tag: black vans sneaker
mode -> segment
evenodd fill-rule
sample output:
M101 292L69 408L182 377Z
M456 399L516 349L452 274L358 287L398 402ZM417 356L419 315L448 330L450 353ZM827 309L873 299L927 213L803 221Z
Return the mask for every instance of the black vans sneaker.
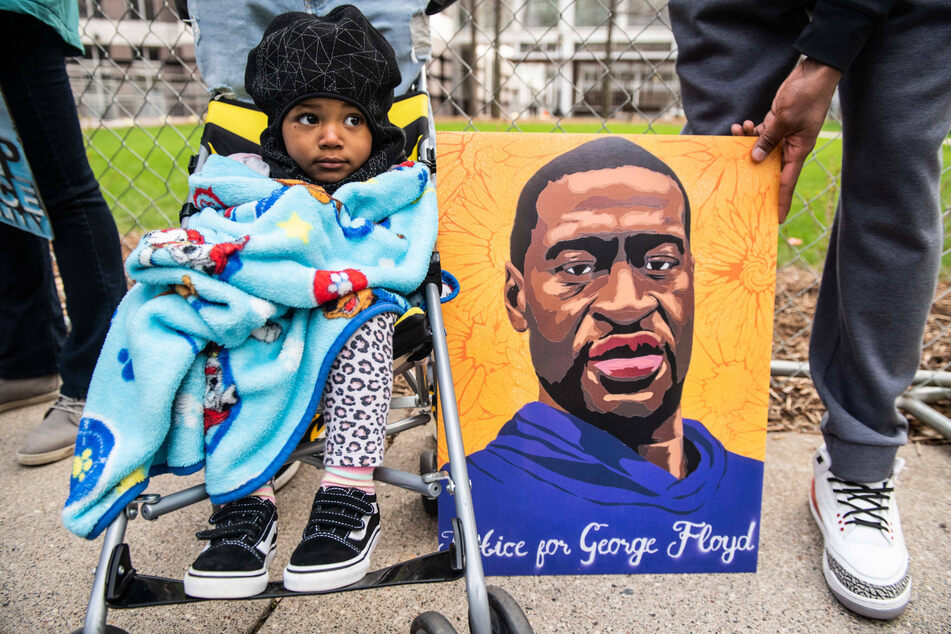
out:
M210 541L189 569L184 578L184 592L191 596L205 598L242 598L259 594L265 590L268 582L268 567L276 550L277 530L277 513L275 504L252 495L225 505L211 515L209 522L216 527L196 533L198 539Z
M376 496L354 488L330 487L316 492L308 524L304 530L302 540L293 553L283 573L283 584L286 589L299 592L313 592L333 589L349 585L361 579L369 570L370 558L379 534L380 515Z

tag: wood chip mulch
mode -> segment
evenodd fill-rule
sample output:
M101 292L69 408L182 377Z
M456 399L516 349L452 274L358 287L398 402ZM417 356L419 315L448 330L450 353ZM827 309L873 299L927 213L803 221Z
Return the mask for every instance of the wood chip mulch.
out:
M776 292L776 317L773 340L773 358L804 362L808 357L809 326L818 293L819 273L790 266L783 269L778 274ZM771 384L767 431L793 431L818 434L820 422L824 409L810 380L805 377L772 377ZM951 289L947 283L941 283L926 326L921 368L939 371L951 371L951 339L946 331L951 327ZM906 414L909 424L909 441L932 444L951 443L932 428ZM951 417L951 403L944 401L930 405L943 415Z

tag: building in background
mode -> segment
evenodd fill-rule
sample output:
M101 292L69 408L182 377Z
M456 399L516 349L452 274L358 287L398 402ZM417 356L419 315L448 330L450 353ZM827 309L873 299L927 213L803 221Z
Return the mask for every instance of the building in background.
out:
M78 0L80 12L80 35L85 48L85 56L68 60L68 71L81 118L102 120L133 119L145 125L151 119L158 125L171 117L199 117L205 112L208 97L195 65L194 40L191 28L179 19L177 3L171 0Z
M587 116L608 118L679 116L679 86L674 67L676 50L669 24L665 0L527 0L521 4L496 0L460 0L444 13L433 18L434 60L430 66L431 87L438 116L491 116L512 119L552 116Z
M499 117L511 120L555 117L648 118L679 115L679 86L674 69L675 49L664 0L527 0L515 3L504 0L460 0L432 20L434 58L428 71L437 116ZM83 119L148 121L163 122L169 117L201 117L208 99L196 67L192 29L177 16L184 13L183 0L80 0L80 33L86 49L84 57L70 60L68 68L80 115Z

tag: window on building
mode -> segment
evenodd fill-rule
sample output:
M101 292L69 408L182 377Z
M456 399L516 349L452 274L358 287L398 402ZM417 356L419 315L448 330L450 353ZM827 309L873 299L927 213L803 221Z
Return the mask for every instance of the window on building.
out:
M574 22L575 26L599 26L604 24L608 21L610 14L609 8L612 2L616 4L618 0L577 0L574 4L575 10L575 15Z
M558 0L528 0L525 6L524 19L524 24L529 27L551 27L557 25L559 18L559 13Z
M460 3L459 20L459 27L468 26L470 22L470 16L480 30L491 33L495 27L495 18L498 13L500 29L504 30L514 20L513 11L509 2L505 0L465 0Z
M156 16L156 9L154 0L137 0L131 3L132 13L132 17L148 21L154 20Z
M621 11L624 15L628 25L644 25L649 24L659 17L665 22L667 22L667 4L665 0L626 0L622 5Z

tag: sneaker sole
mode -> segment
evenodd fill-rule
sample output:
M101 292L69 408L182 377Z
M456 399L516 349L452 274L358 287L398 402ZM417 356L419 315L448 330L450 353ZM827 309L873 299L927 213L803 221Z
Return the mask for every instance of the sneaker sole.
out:
M289 464L282 470L284 471L279 470L274 479L273 487L275 492L276 492L283 488L295 476L299 469L300 465L300 461L296 461Z
M198 598L215 599L234 599L251 597L261 593L266 589L268 581L267 569L253 573L209 574L200 572L190 568L184 579L184 590L187 595Z
M336 564L307 566L293 566L288 564L283 573L283 584L285 589L296 592L316 592L336 589L353 584L363 578L369 570L370 558L377 542L380 532L378 526L369 543L367 550L353 559Z
M869 618L884 620L893 619L904 612L910 599L912 584L910 579L907 587L903 593L896 598L885 601L874 601L851 592L839 579L831 569L828 560L829 555L825 545L827 538L825 527L821 519L816 503L813 483L810 496L809 507L812 515L823 536L824 541L822 566L824 575L827 585L834 596L846 607L856 613Z
M59 387L57 389L44 394L37 395L23 399L7 402L0 405L0 413L10 410L16 409L27 406L44 402L52 399L59 395Z
M264 592L268 583L268 569L276 550L276 544L268 554L265 560L263 568L256 571L240 572L217 572L197 571L191 566L183 579L184 591L187 595L198 598L213 599L235 599L251 597Z
M852 611L865 617L882 620L890 620L902 614L907 607L911 595L912 583L910 579L904 592L896 598L886 601L872 601L864 597L859 596L853 593L842 583L831 569L828 560L828 552L823 550L823 571L826 582L834 596L846 607Z
M16 453L16 459L19 464L26 466L37 466L52 463L69 457L74 454L75 442L69 446L47 452L34 454Z

